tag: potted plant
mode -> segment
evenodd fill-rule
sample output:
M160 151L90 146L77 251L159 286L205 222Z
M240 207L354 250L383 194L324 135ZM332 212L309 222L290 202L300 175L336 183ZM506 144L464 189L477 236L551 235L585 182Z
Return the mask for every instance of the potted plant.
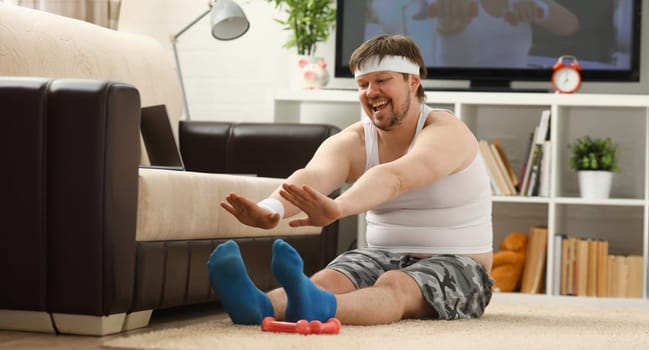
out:
M275 4L275 8L282 8L288 16L284 19L273 19L278 23L284 26L284 29L292 32L288 40L282 47L289 48L296 47L298 56L297 67L304 88L319 88L324 86L328 83L329 77L324 59L315 56L317 43L327 40L336 21L336 9L333 0L266 0Z
M585 136L577 139L574 143L568 146L572 152L569 164L572 169L578 171L579 181L580 193L583 198L596 198L600 199L609 197L611 184L614 172L619 171L618 161L616 157L617 145L613 143L610 138L596 138L594 139L589 136Z
M284 26L284 29L293 31L292 35L283 47L287 48L296 47L298 55L303 55L310 56L315 54L318 42L324 41L328 38L331 31L336 20L336 10L332 0L266 0L274 3L276 8L283 8L288 15L287 19L275 19L275 21Z

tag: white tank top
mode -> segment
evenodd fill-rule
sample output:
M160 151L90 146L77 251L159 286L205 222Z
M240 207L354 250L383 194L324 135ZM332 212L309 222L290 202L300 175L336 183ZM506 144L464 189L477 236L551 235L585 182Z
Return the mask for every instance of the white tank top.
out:
M476 157L471 164L461 171L409 192L404 193L366 213L367 227L366 235L368 246L403 254L476 254L492 252L492 228L491 211L492 207L490 182L484 162L478 151ZM367 160L366 170L379 164L377 131L369 117L363 116ZM422 105L415 137L420 133L429 114L433 109L423 103Z
M532 30L530 24L524 23L514 26L508 23L501 17L491 17L478 1L478 14L461 32L445 35L437 35L435 43L436 66L458 67L523 68L528 67L529 53L532 43Z

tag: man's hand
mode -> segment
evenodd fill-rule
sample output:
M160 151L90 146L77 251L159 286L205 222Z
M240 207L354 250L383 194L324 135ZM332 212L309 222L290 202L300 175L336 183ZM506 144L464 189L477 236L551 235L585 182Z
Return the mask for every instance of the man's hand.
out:
M427 13L429 17L438 19L438 24L437 31L442 35L449 35L463 31L466 27L478 14L478 4L476 0L436 0L428 6Z
M537 23L543 20L547 15L548 8L546 4L538 0L520 0L512 3L510 8L506 9L503 14L503 17L506 22L514 26L523 23Z
M273 229L279 222L280 218L279 213L273 213L266 209L259 206L254 202L246 198L235 193L231 193L226 196L226 200L220 203L222 207L235 217L242 223L249 226L265 229Z
M303 211L307 216L306 218L294 219L289 222L289 225L293 227L304 226L314 226L323 227L335 221L342 215L342 211L334 200L312 188L306 185L300 186L284 183L280 192L282 197Z

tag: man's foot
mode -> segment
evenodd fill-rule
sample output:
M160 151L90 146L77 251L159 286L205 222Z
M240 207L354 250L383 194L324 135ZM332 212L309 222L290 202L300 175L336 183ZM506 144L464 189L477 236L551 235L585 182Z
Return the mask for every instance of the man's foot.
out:
M274 310L269 298L260 290L254 284L248 275L237 242L230 240L218 245L210 256L208 263L210 285L221 301L230 317L235 324L260 324L265 316L274 316Z
M286 292L288 300L285 315L286 321L295 322L299 320L305 320L310 321L317 320L324 322L335 316L337 302L335 296L331 293L318 288L303 272L303 260L295 249L283 240L279 239L273 242L272 267L273 274L282 286Z

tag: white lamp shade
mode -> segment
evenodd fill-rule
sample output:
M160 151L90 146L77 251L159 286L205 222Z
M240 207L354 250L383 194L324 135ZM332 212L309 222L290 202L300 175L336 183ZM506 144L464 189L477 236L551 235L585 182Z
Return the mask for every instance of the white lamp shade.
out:
M213 6L210 19L213 37L219 40L231 40L239 37L246 33L249 28L249 23L243 11L237 4L230 0L219 0Z

